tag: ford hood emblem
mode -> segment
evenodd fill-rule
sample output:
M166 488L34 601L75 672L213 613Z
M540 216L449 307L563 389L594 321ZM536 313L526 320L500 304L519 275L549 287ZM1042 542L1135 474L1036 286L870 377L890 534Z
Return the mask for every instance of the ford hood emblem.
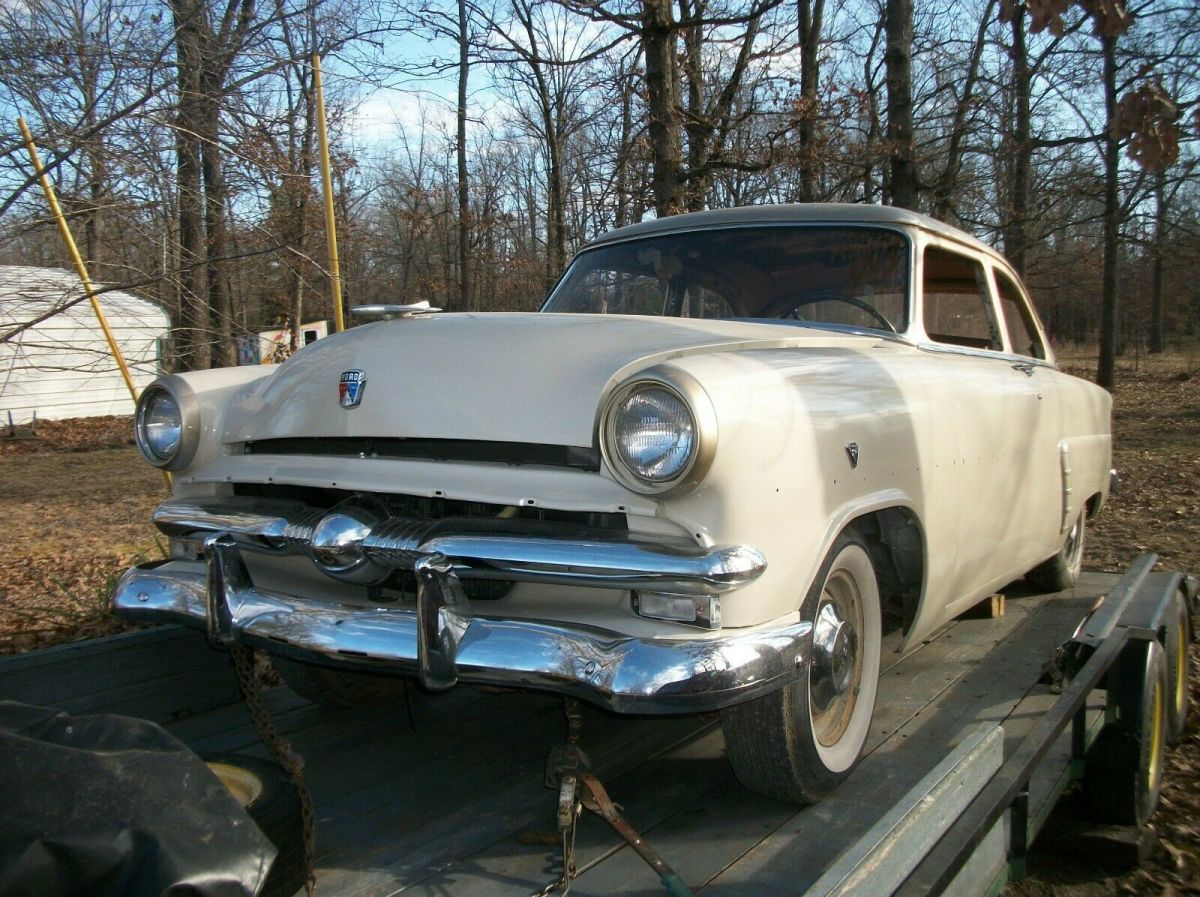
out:
M346 409L357 407L361 402L366 383L367 382L365 372L361 370L348 370L341 374L339 385L339 401L341 406Z

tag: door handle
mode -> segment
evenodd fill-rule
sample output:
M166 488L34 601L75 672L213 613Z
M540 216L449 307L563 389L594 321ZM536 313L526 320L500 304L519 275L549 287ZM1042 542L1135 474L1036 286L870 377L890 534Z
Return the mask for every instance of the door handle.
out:
M1032 378L1034 371L1034 365L1030 363L1021 362L1012 364L1011 366L1014 370L1019 371Z

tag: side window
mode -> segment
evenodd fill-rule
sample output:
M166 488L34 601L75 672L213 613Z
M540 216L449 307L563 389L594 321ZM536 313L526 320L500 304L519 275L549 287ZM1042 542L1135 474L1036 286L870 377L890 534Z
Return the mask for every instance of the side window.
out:
M983 267L978 261L935 247L925 250L923 284L925 330L931 339L937 342L983 349L1001 350L1003 346L995 319Z
M574 290L564 301L560 311L614 314L663 315L666 296L667 282L651 276L601 269L597 269L588 273L581 283L577 283Z
M1017 286L1004 272L997 268L994 271L1005 323L1014 353L1032 358L1043 359L1047 357L1045 348L1039 335L1032 311Z
M731 318L735 316L732 308L726 299L718 293L706 287L692 284L684 289L680 298L679 316L687 318Z

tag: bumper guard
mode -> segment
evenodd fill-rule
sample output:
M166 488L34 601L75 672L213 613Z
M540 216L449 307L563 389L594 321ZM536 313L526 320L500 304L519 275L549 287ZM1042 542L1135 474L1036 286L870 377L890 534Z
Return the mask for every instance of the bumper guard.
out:
M805 657L811 625L801 622L684 638L638 638L588 625L475 614L459 577L498 578L622 589L655 588L696 595L722 593L759 577L766 564L755 550L739 546L708 549L629 541L595 542L504 534L455 534L442 525L419 542L386 541L377 533L363 539L393 566L414 570L417 582L416 607L365 607L289 596L255 587L242 559L242 550L305 554L315 518L301 507L276 508L277 514L250 513L226 504L203 507L193 503L169 502L156 511L155 520L168 535L203 539L205 560L143 565L126 572L113 594L114 612L128 619L204 626L215 645L248 644L312 662L378 672L415 674L428 689L441 690L463 682L543 690L578 697L623 713L676 713L715 710L776 689L793 680ZM386 534L399 531L394 519L377 528Z

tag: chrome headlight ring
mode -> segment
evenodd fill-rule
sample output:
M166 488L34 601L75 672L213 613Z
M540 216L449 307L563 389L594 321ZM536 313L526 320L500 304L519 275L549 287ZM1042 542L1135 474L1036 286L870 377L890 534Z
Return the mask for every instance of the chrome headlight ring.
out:
M704 480L715 456L717 440L716 414L709 396L695 379L679 369L664 364L640 372L614 389L602 404L598 424L600 449L607 466L617 480L634 491L648 495L662 496L687 494ZM622 449L620 426L623 418L628 419L631 402L640 399L649 407L664 407L676 402L690 420L689 432L680 434L680 441L691 439L685 459L673 466L666 465L667 471L661 478L636 471Z
M134 425L136 443L144 459L154 466L172 471L184 468L191 462L199 445L200 433L200 405L193 390L184 379L175 375L169 375L157 379L141 393L136 407ZM179 424L173 423L176 416Z

